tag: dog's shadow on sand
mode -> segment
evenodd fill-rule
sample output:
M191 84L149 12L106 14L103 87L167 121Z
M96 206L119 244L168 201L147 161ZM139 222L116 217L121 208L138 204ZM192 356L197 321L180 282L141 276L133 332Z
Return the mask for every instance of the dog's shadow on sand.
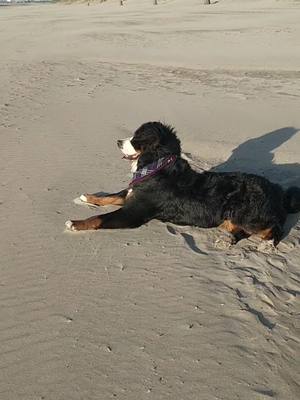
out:
M233 150L232 154L227 161L212 168L211 171L221 172L234 171L239 171L249 173L253 173L264 176L274 183L278 183L285 189L291 186L296 186L300 187L300 163L275 164L273 151L289 140L296 134L300 132L300 130L293 127L285 127L267 133L259 137L246 141ZM285 225L285 236L287 236L292 228L296 225L300 217L300 213L289 215Z

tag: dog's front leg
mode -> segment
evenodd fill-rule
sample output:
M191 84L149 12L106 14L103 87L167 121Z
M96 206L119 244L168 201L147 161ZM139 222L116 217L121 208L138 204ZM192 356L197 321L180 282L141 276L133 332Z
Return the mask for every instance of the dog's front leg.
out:
M106 195L86 194L81 195L80 198L83 202L99 206L114 205L118 205L120 206L124 205L125 201L128 196L130 192L130 189L126 189L116 193Z
M148 214L144 213L141 209L137 210L131 207L129 208L121 208L116 211L101 215L91 217L87 219L83 220L71 220L66 222L65 224L68 229L74 231L88 230L105 229L114 229L135 228L140 226L144 223L151 219ZM147 218L144 216L147 215Z

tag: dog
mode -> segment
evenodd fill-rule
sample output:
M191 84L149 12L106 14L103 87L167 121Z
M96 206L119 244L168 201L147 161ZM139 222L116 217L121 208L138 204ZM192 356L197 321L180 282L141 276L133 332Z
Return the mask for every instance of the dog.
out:
M181 144L173 127L159 122L149 122L140 126L130 138L116 141L124 158L130 161L133 177L127 188L117 193L101 196L86 193L79 198L84 202L99 206L114 205L121 206L118 210L83 220L66 221L66 227L73 231L105 229L136 228L154 219L181 225L188 225L204 228L220 227L230 233L236 242L242 238L255 234L266 240L272 240L276 247L283 235L283 227L288 213L295 213L300 211L300 188L292 187L286 190L263 177L257 175L238 172L204 172L200 173L193 170L187 161L181 157Z

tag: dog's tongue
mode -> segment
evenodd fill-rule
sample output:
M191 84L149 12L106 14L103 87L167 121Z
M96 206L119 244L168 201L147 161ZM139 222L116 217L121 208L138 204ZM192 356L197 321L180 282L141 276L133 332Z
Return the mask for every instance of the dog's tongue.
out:
M127 160L132 161L136 159L138 157L136 156L128 156L124 155L122 158Z

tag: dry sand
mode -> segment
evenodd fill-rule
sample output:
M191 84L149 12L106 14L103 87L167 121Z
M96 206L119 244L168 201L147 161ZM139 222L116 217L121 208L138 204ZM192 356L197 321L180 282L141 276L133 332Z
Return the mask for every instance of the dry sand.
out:
M177 127L186 154L196 168L253 171L263 174L285 186L300 184L300 23L300 3L295 1L223 1L204 7L199 0L169 0L152 7L151 0L128 0L123 8L113 1L100 5L47 5L0 8L0 166L1 170L0 215L1 226L0 237L0 396L1 400L105 400L109 399L144 400L251 400L262 399L295 400L300 397L299 332L300 232L299 215L290 217L286 229L287 235L276 250L256 239L242 241L237 246L227 247L225 235L217 231L167 225L154 221L136 230L94 232L74 234L64 232L65 219L92 216L96 211L73 203L73 199L84 192L113 191L125 187L129 179L127 162L122 161L115 142L148 120L163 120Z

